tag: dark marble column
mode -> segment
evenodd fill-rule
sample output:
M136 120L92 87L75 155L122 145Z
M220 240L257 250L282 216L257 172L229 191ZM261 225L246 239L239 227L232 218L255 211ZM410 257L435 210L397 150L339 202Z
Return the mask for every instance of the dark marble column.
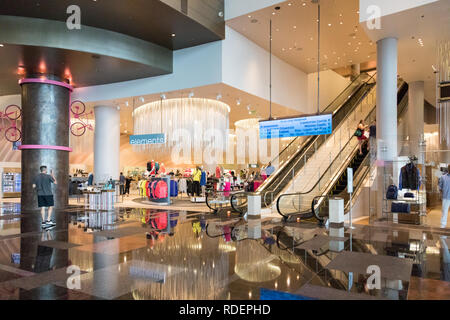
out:
M22 107L23 111L22 140L22 146L40 146L69 147L70 95L70 89L59 85L44 83L22 83ZM32 187L34 177L39 173L40 166L44 165L48 167L48 173L52 169L58 184L54 186L55 208L60 210L68 206L69 152L42 148L36 149L22 149L22 184L21 201L22 211L33 211L38 209L36 193ZM49 80L60 81L57 77L45 76ZM36 78L31 75L26 78Z

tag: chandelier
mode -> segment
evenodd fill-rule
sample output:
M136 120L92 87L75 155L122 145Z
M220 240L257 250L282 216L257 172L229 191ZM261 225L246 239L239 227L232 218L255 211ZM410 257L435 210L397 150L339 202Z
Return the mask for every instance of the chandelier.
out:
M153 102L142 106L138 108L133 112L134 122L134 135L161 134L165 134L165 143L159 144L137 145L133 145L134 151L145 153L172 154L181 147L183 148L183 153L187 151L189 155L193 155L190 159L183 154L183 159L179 161L172 160L176 163L191 163L191 158L194 158L194 163L203 163L204 161L198 161L198 156L207 148L220 155L226 151L228 140L229 118L230 107L225 103L215 100L199 98L179 98Z

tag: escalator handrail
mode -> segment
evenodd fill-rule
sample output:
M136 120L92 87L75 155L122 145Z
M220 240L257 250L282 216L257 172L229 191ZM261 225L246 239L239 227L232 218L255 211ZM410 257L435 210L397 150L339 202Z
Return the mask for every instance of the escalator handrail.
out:
M356 82L361 78L364 76L370 76L366 73L361 73L357 78L350 82L348 86L343 90L341 92L322 112L323 113L328 113L328 109L342 96L343 96L346 91ZM287 145L272 161L273 162L287 149L289 148L291 144L295 142L299 137L297 137ZM334 115L340 108L340 107L348 101L349 97L336 109L333 113ZM352 96L360 87L360 86L368 82L366 81L367 82L362 82L361 85L356 88L355 89L351 94Z
M323 176L334 163L337 159L337 156L334 161L330 165L314 186L307 192L299 193L284 194L280 196L277 200L277 209L278 213L286 219L288 217L280 212L280 199L286 196L299 196L310 193L319 183ZM327 197L323 195L314 198L312 202L312 206L311 207L314 214L319 221L323 221L323 219L319 219L315 212L314 207L320 205L320 203L314 203L317 199L321 198L322 199ZM358 150L356 145L355 148L345 160L343 163L347 164L354 158L355 154ZM399 93L404 91L404 86L408 85L403 81L399 83L398 90ZM334 176L339 176L343 174L343 167L345 170L345 166L341 166L341 167ZM373 109L366 118L365 120L369 119L376 110L376 104ZM408 96L403 92L404 96L401 99L400 105L406 98ZM350 143L352 139L350 139L347 143L341 150L342 150ZM398 111L401 113L404 111L404 108ZM302 214L302 212L299 212L292 215ZM309 213L309 211L308 211L304 213Z
M370 76L366 81L361 83L361 85L356 87L350 95L346 98L344 102L333 111L333 116L341 110L341 109L351 98L355 94L365 85L369 83L375 77L376 73L371 76L366 73L363 73L356 79L349 84L338 96L333 102L329 104L325 110L321 113L329 113L328 110L335 101L344 94L344 92L352 86L359 79L364 76ZM292 158L295 158L297 154L301 153L305 153L304 149L312 145L314 141L319 137L317 136L313 136L303 142L300 148ZM275 179L275 175L273 175L267 179L264 184L260 187L260 191L257 193L262 193L268 184L269 185ZM302 137L297 137L287 145L271 162L275 162L277 158L279 158L282 153L286 150L296 141ZM278 169L280 170L283 169L290 162L286 161L284 165Z
M239 208L235 207L234 202L233 200L237 198L235 197L242 195L244 195L247 196L243 198L247 198L248 194L250 194L249 192L241 191L239 192L237 192L231 195L230 199L230 203L233 210L236 212L240 213L242 215L246 213L239 209L241 208Z
M300 192L288 194L284 194L279 197L277 201L278 202L279 202L279 199L284 196L301 195L310 193L319 183L323 176L331 167L335 162L338 159L339 155L337 155L335 159L332 162L327 168L322 175L318 180L314 186L309 190L305 192ZM341 151L347 147L352 141L354 137L352 137L341 149ZM366 118L365 120L370 117L371 113L372 115L373 109ZM363 99L365 96L361 98ZM339 126L336 130L338 130ZM374 88L370 89L373 90L373 89ZM347 157L348 158L350 155ZM277 205L278 208L278 203Z
M355 178L360 174L363 169L368 172L364 173L361 178L356 180L357 182L354 187L355 193L356 193L367 175L369 171L369 168L364 168L367 166L363 165L367 161L370 156L370 153L368 153L361 163L361 166L357 170L354 175ZM399 86L398 90L399 94L403 91L403 95L404 96L400 97L399 107L406 102L409 96L406 94L407 90L406 91L402 90L408 85L406 82L402 81ZM312 209L318 220L323 221L323 219L319 219L315 211L315 207L322 205L319 203L315 203L316 198L327 198L326 194L330 192L327 189L322 195L313 199L312 204ZM398 117L406 110L405 106L399 108L398 113ZM335 176L341 176L345 170L345 166L343 166L344 170L338 170ZM353 158L358 150L356 146L353 152ZM376 111L375 107L368 116L369 119L372 113ZM348 201L345 207L345 211L350 204Z
M295 164L297 164L311 149L315 144L317 140L323 136L314 136L306 141L309 145L305 146L291 158L293 159L297 158ZM353 112L358 106L361 102L366 96L373 88L369 88L371 89L362 95L349 111L349 113ZM370 80L374 79L375 73L367 81L361 85L355 93L348 98L350 99L365 85L369 84ZM274 189L266 192L274 192L280 185L290 173L286 172L280 181ZM260 188L263 189L270 184L271 180L269 179L275 179L275 174L268 179L269 181L261 186ZM338 130L345 122L341 121L334 130ZM286 167L290 162L287 161L283 167L278 170L280 171ZM262 190L257 192L260 194L265 191ZM266 198L264 195L264 202L267 206L266 202ZM300 153L302 154L300 157L296 156ZM342 108L342 106L338 109Z
M299 192L280 195L277 200L277 210L279 214L286 218L286 215L282 214L280 208L280 200L285 197L294 196L300 196L308 194L312 192L319 184L325 175L328 171L336 162L339 158L339 153L323 173L321 176L310 190L303 192ZM358 150L358 146L355 146L355 149L344 159L343 164L346 164L354 158L355 154ZM340 153L354 140L354 136L348 140L346 144L342 147ZM367 116L365 120L369 119L376 108L376 104ZM341 165L336 174L340 172L345 166ZM298 215L303 213L299 212Z

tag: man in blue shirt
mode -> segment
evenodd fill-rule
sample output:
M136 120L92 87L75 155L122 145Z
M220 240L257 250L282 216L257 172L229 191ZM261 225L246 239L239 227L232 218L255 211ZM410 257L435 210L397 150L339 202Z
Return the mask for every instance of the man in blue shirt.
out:
M448 212L450 205L450 165L448 165L448 169L447 174L443 175L439 180L439 188L442 194L442 200L443 198L442 207L441 228L446 228L447 224Z
M267 177L269 177L273 174L275 170L274 165L273 167L271 163L270 162L265 170L267 175Z

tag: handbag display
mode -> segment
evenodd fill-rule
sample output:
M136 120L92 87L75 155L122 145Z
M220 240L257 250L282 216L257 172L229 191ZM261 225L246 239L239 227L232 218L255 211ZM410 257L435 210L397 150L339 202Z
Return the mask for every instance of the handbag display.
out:
M414 199L415 197L416 196L412 193L409 192L404 194L404 198L409 198Z
M390 185L387 190L386 197L386 199L391 200L397 200L398 196L398 190L397 186L393 185Z
M411 207L409 203L403 203L393 202L391 208L391 212L394 213L410 213L411 211Z

